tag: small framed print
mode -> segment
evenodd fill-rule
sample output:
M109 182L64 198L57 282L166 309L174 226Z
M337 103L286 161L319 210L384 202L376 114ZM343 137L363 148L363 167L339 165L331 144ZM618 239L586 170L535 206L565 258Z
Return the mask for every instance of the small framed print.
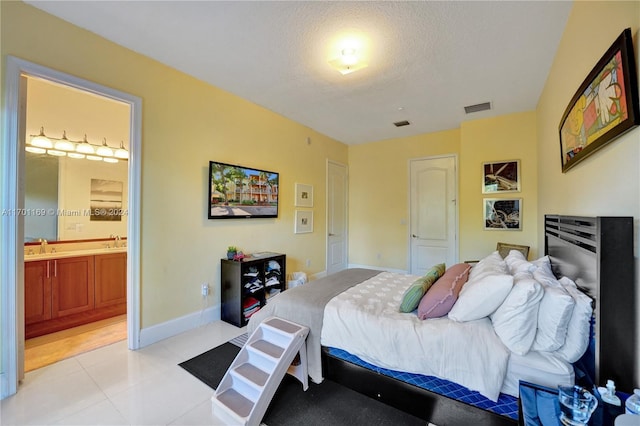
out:
M511 160L513 161L491 162L483 163L483 182L482 193L513 192L520 192L520 160Z
M311 185L296 183L295 186L295 206L300 207L313 207L313 186Z
M521 215L522 209L522 199L507 199L485 198L483 200L484 230L505 230L522 231L522 219Z
M294 233L298 234L303 233L309 233L313 232L313 211L305 210L296 210L295 215L295 224Z

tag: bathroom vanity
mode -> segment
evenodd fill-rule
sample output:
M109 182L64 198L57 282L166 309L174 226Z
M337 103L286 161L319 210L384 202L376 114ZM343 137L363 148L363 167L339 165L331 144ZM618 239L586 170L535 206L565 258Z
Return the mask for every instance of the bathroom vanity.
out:
M127 274L126 247L119 248L104 248L53 253L25 255L24 263L25 303L25 338L31 338L126 313Z

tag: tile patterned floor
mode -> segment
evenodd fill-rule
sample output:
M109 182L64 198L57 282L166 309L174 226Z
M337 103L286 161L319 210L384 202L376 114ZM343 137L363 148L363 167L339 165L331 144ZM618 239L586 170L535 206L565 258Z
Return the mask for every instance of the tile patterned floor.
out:
M211 414L211 398L213 390L185 371L178 364L246 332L246 328L238 328L223 322L217 321L135 351L127 350L126 340L32 371L26 374L17 394L0 402L0 425L221 425L220 421Z

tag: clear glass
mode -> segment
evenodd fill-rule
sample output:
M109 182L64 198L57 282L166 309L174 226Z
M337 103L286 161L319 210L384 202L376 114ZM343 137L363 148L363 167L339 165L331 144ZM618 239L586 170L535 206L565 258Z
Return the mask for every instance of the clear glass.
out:
M582 387L573 385L562 385L558 387L559 394L558 395L561 411L560 420L563 425L572 426L583 426L587 424L598 403L597 399L592 394Z

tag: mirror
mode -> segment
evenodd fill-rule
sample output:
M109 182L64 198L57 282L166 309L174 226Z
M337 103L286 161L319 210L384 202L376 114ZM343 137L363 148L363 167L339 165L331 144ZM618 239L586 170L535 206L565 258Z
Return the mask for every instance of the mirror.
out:
M42 238L51 241L64 241L108 238L114 234L123 238L127 235L128 179L128 161L121 159L116 163L61 156L25 152L25 195L24 228L25 242L37 241ZM38 135L42 126L46 135L54 142L65 134L70 141L81 141L86 138L92 145L101 145L103 137L113 150L122 144L127 150L130 121L130 106L117 101L41 79L30 77L23 77L26 81L27 90L26 103L26 146L30 145L33 135Z

